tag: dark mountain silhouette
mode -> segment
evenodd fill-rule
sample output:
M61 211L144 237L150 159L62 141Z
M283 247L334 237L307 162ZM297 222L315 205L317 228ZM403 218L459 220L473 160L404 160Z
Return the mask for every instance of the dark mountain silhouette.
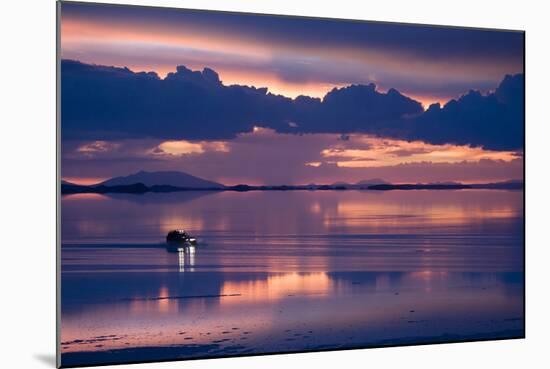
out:
M501 189L518 190L522 190L524 187L524 182L521 180L510 180L508 181L491 183L481 184L476 184L472 185L473 188L492 189Z
M156 186L160 192L170 192L173 188L171 187L182 188L196 188L200 189L205 188L223 188L224 185L211 181L206 180L183 172L175 171L161 171L151 172L142 171L126 176L115 177L98 184L105 186L122 186L140 183L148 187Z
M134 183L136 184L124 185L117 185L109 186L101 185L90 186L70 184L61 184L61 193L64 194L92 193L97 193L101 194L108 193L123 193L142 194L151 190L148 187L141 183Z
M369 186L368 189L371 190L385 191L394 190L447 190L470 189L474 188L470 185L464 184L423 184L419 183L417 184L382 184Z
M522 190L524 187L524 182L521 180L510 180L501 182L476 184L464 184L457 182L451 182L429 183L425 184L421 183L413 184L382 184L369 186L368 189L373 190L385 191L392 190L442 190L475 189L484 189L507 190Z
M349 187L353 186L353 185L346 182L335 182L330 185L332 186L338 186Z
M367 189L368 187L373 185L388 184L388 182L382 179L376 178L372 179L362 180L356 183L352 184L345 182L336 182L331 184L330 186L333 187L337 187L340 189L344 188L349 189Z
M147 186L142 183L107 185L104 183L92 186L87 186L71 184L61 184L61 194L92 193L108 194L113 193L142 194L147 192L164 193L174 192L197 191L211 192L214 191L234 191L238 192L255 191L305 191L348 190L369 190L378 191L401 190L448 190L471 189L514 190L522 190L524 186L523 180L512 180L510 181L481 184L441 183L392 184L388 183L369 185L355 185L339 182L329 185L318 185L314 184L304 185L270 185L257 186L242 184L231 186L225 186L219 185L216 187L199 187L187 186L183 187L170 185L153 185ZM116 177L125 179L132 176L125 177ZM207 181L201 180L205 182L212 183Z
M388 182L382 179L378 178L372 178L374 179L363 180L356 183L356 185L361 186L368 186L382 184L387 184Z

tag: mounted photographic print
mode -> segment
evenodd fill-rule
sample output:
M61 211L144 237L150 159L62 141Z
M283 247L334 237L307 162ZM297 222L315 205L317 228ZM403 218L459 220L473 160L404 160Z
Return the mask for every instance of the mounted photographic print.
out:
M71 2L58 2L58 192L58 365L65 367L504 339L524 337L524 32L482 29Z

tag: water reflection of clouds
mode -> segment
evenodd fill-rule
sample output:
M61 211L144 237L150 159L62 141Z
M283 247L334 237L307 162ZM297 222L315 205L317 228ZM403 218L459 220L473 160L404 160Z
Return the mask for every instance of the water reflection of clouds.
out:
M338 202L336 209L328 209L323 215L325 227L344 226L352 228L370 228L374 229L387 228L395 229L401 227L438 225L443 226L466 225L478 222L484 219L496 220L516 218L522 216L521 209L506 202L501 203L495 202L488 206L481 204L465 204L458 201L454 202L450 199L446 202L425 204L419 203L401 203L389 201L384 198L373 198L363 202L348 199ZM320 205L316 205L313 213L320 213ZM419 193L417 195L421 197L425 194Z
M78 195L63 197L62 204L63 242L78 242L85 238L89 240L118 242L129 241L142 242L162 239L167 231L176 228L183 228L200 236L219 235L254 235L261 237L272 235L291 235L339 233L398 233L409 232L413 229L427 228L431 233L447 230L443 227L462 227L477 228L482 224L502 222L519 222L523 215L522 192L468 190L464 191L394 191L382 193L369 191L308 191L268 192L254 191L242 193L228 191L198 195L176 193L115 196L111 198L99 195L100 201Z
M66 351L101 350L123 347L128 343L134 346L188 343L184 337L192 337L193 343L206 343L230 337L229 331L238 336L244 331L251 331L257 341L271 344L285 342L285 329L315 329L317 342L329 342L325 338L330 331L332 340L349 330L365 336L400 338L414 333L431 335L451 327L457 332L492 332L500 327L521 327L521 273L447 273L427 271L410 273L382 272L282 273L262 275L235 273L223 274L218 281L219 297L180 299L175 297L187 294L200 294L192 287L210 285L212 276L205 273L193 273L199 278L191 280L150 275L156 287L153 295L136 294L134 300L81 304L76 312L63 317L62 340L87 339L116 333L124 339L104 342L100 348L90 344L70 346ZM232 297L223 297L224 294L239 294ZM418 331L420 322L425 331Z
M254 302L264 302L282 299L286 297L312 295L323 296L330 292L333 287L330 277L325 273L285 273L269 275L264 279L260 279L240 281L228 281L224 282L221 288L221 295L241 294L240 298L221 298L221 304L243 304Z
M158 293L158 298L154 299L143 299L137 298L130 301L128 308L129 312L134 315L146 315L151 313L156 314L178 313L179 308L178 301L170 298L170 289L166 286L160 286Z
M92 193L76 193L78 194L74 194L64 195L62 196L62 200L65 202L73 201L98 200L107 200L110 198L109 197L102 194Z
M352 333L359 337L352 344L377 339L460 332L468 333L520 327L521 321L504 320L522 317L522 242L522 192L489 191L397 192L376 193L353 191L316 191L312 192L227 192L195 197L190 194L147 194L128 198L63 198L63 242L96 240L98 245L65 245L62 250L63 318L62 336L64 341L114 334L126 335L125 339L104 343L103 347L85 346L92 350L105 350L116 347L171 344L208 343L229 337L224 332L233 327L254 332L257 349L274 349L274 343L298 346L302 341L287 342L285 330L305 325L315 332L316 343L344 342ZM181 227L207 242L192 253L168 253L161 244L167 229ZM409 310L416 310L414 319L408 318ZM73 346L68 351L81 350L84 346Z

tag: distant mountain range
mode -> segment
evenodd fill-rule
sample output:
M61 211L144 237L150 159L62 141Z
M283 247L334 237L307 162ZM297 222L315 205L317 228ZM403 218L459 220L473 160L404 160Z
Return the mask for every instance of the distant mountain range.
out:
M382 179L376 178L374 179L363 180L353 184L352 184L344 182L336 182L330 185L330 186L335 187L344 187L347 189L365 189L369 187L370 186L376 185L389 184L390 183ZM313 186L317 186L314 183Z
M141 171L127 176L115 177L95 185L88 186L75 184L61 180L61 194L88 193L133 193L193 191L272 191L305 190L373 190L381 191L396 190L436 190L469 189L495 189L516 190L523 189L523 181L519 180L480 184L464 184L453 182L449 182L405 184L392 184L380 179L363 180L353 184L338 182L328 185L311 184L307 185L277 185L255 186L244 184L229 186L200 178L183 172L171 171L145 172Z
M368 186L381 184L385 184L389 183L384 180L379 178L374 178L376 179L363 180L356 183L356 185L361 186Z
M225 186L219 183L207 180L183 172L175 171L159 171L153 172L142 171L126 176L115 177L98 184L104 186L119 186L130 185L140 183L148 187L153 186L165 185L169 186L187 188L224 188Z
M385 191L390 190L439 190L462 189L491 189L514 190L519 190L524 188L524 183L520 180L509 180L511 181L477 184L465 184L454 182L444 182L421 184L423 183L411 184L382 184L369 186L368 189L373 190Z

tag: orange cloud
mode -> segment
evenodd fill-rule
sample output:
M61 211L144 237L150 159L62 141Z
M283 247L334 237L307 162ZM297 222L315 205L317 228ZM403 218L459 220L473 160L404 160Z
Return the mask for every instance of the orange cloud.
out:
M163 142L150 152L154 155L170 155L179 156L193 154L202 154L208 151L225 152L229 152L229 147L227 143L222 141L206 141L194 142L183 140L172 140Z
M366 135L353 135L351 140L352 145L339 143L323 150L321 154L328 162L335 163L341 167L357 168L366 167L378 167L402 164L427 162L436 163L458 163L466 161L473 161L488 160L509 162L517 158L517 153L513 151L493 151L484 149L480 147L473 147L465 145L454 145L450 144L438 145L430 144L420 141L409 141L379 138ZM358 148L352 147L357 144Z

